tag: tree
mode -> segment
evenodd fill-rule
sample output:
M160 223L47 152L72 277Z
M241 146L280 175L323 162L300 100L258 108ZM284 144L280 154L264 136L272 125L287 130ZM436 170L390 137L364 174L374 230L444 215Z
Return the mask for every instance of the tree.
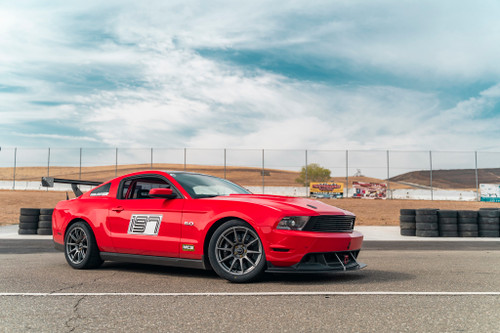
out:
M307 171L304 165L301 170L300 175L296 180L296 182L304 185L308 187L310 182L320 182L329 181L331 178L331 170L321 167L319 164L313 163L307 165ZM306 176L306 170L307 172L307 177Z

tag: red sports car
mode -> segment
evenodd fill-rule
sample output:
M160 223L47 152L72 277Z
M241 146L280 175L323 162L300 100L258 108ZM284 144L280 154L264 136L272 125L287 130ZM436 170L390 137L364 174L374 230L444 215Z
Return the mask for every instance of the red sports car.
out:
M60 180L55 181L72 183L78 198L58 202L53 214L53 237L56 247L64 252L69 265L76 269L94 268L109 260L208 269L213 269L219 276L233 282L248 282L256 279L266 272L309 273L354 270L367 266L356 261L362 244L363 235L353 230L356 217L351 213L314 200L299 198L269 195L257 195L227 180L203 174L173 171L143 171L115 178L83 194L78 189L75 184L96 184L91 182Z

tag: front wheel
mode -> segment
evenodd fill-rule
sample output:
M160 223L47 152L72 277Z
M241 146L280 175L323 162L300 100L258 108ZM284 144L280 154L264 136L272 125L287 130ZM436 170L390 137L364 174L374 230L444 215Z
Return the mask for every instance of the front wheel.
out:
M71 225L67 231L65 237L64 246L65 258L70 266L76 269L82 269L95 268L101 265L103 261L100 256L95 237L90 227L86 223L78 222Z
M266 264L265 255L262 243L259 237L253 228L245 222L237 220L233 220L223 224L216 230L209 243L209 259L212 267L219 276L232 282L248 282L256 280L263 274Z

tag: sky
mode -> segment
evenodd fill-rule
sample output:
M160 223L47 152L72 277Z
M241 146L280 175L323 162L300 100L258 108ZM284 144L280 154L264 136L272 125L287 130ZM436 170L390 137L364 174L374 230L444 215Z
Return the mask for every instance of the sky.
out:
M473 1L330 0L326 1L110 1L20 1L0 2L0 147L117 147L319 149L332 150L355 149L500 151L500 79L500 2L495 0Z

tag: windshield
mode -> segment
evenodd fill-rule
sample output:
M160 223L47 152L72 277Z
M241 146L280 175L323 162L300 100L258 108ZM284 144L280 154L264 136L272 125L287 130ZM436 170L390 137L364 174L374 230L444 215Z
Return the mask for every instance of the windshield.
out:
M252 194L249 191L227 180L205 175L184 173L171 173L171 175L189 194L193 198L203 198L221 196L226 196L232 194Z

